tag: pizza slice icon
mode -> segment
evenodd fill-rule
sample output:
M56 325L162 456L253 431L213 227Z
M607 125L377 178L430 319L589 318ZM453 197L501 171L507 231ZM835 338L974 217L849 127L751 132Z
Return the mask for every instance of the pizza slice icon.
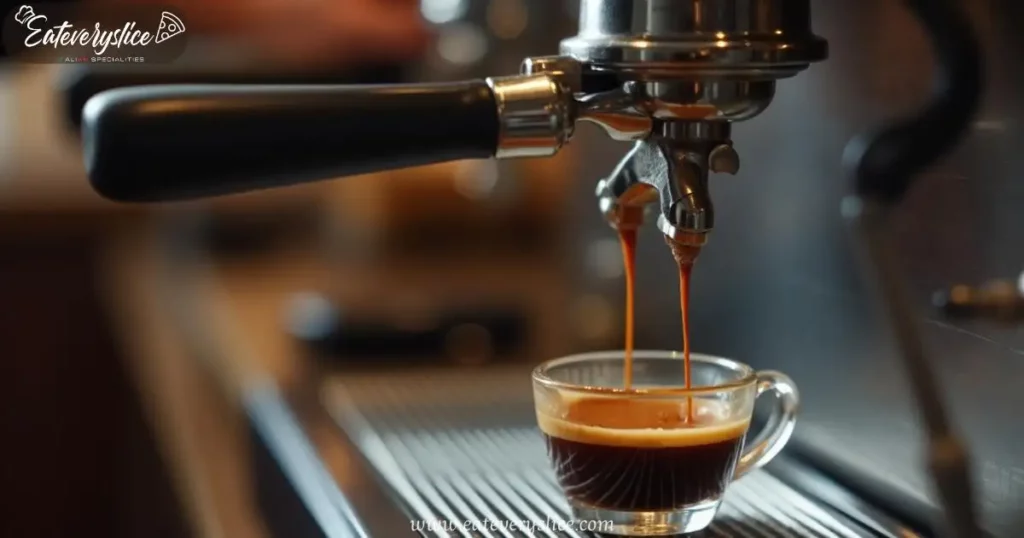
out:
M185 28L184 24L178 17L171 13L165 11L161 13L161 18L155 40L156 43L160 43L184 32Z

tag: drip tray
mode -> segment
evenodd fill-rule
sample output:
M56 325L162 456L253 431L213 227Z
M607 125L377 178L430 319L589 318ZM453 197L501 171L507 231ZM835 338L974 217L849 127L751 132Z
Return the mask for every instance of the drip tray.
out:
M559 530L566 528L550 522L565 522L570 512L549 466L544 443L536 426L528 371L520 366L474 370L409 372L386 374L349 374L331 377L325 394L329 410L359 449L401 501L410 518L417 521L480 522L489 520L495 523L467 532L421 532L426 536L545 537L592 535ZM752 538L797 537L859 538L878 535L810 499L766 471L758 471L731 485L715 523L703 536ZM535 522L534 526L516 528L512 522Z

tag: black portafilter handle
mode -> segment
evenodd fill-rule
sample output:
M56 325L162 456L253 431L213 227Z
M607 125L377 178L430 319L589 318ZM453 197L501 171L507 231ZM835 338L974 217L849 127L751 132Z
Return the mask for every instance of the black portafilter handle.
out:
M155 202L188 200L456 160L494 157L499 139L499 113L494 94L485 80L453 83L388 85L183 85L141 86L103 91L88 101L82 113L82 139L86 167L93 189L110 200L125 202Z
M130 86L182 84L255 84L274 85L297 84L397 84L405 81L405 67L399 63L331 67L327 66L316 70L294 70L258 69L227 65L164 65L74 64L62 67L57 82L67 121L76 131L80 130L82 110L90 98L105 91Z

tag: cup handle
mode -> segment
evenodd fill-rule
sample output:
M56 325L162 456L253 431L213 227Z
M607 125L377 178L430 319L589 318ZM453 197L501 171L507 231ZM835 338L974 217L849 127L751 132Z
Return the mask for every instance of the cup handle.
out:
M778 397L777 407L760 433L748 444L740 458L733 479L738 479L770 462L784 447L792 436L799 407L799 395L794 382L786 375L777 371L763 371L757 373L757 398L769 391L776 393Z

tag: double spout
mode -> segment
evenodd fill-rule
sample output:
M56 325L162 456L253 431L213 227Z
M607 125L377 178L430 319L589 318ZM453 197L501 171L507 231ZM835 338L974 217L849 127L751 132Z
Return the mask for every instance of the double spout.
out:
M650 136L638 141L607 178L599 181L596 194L601 212L612 227L635 227L642 224L646 206L654 206L658 208L657 227L669 239L678 243L702 245L714 225L714 207L709 188L709 174L714 173L736 174L739 169L739 158L729 139L729 124L724 122L707 123L659 122Z

